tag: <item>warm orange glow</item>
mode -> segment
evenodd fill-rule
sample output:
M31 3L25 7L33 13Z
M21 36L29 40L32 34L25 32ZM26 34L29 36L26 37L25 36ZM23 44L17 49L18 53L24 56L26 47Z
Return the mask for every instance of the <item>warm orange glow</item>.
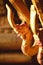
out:
M18 15L19 17L22 21L23 24L26 20L25 16L20 12L18 12Z
M22 46L21 46L22 50L25 55L29 55L32 56L35 55L37 52L38 51L38 45L37 44L35 44L35 47L33 46L32 47L30 46L31 40L32 40L32 34L31 31L29 30L28 26L26 26L27 24L25 26L22 27L21 28L20 30L18 29L16 30L17 27L16 27L16 24L15 23L11 23L15 21L13 20L13 15L11 14L12 11L11 10L7 4L6 7L7 8L7 18L8 18L8 21L11 26L13 29L17 34L20 34L21 33L20 37L22 38L23 42L22 42ZM22 17L22 15L20 15L22 19L23 18L23 22L25 20L25 17L24 18ZM24 39L24 34L23 33L27 33L25 35L26 38ZM32 22L34 23L33 21L36 20L34 19ZM32 14L33 15L33 18L34 18L34 15ZM18 32L20 32L18 33ZM24 32L22 33L22 32ZM20 14L20 13L19 13ZM14 25L15 24L15 25ZM34 25L33 25L34 26ZM33 27L34 28L34 27ZM20 31L21 30L21 31ZM36 51L35 51L36 50Z

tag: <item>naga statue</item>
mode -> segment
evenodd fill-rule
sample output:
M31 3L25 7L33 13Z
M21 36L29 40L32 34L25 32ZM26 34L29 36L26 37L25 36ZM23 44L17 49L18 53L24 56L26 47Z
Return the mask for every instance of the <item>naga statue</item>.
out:
M43 16L42 14L42 10L40 6L40 2L39 1L41 1L41 0L32 0L32 3L30 8L30 12L29 9L27 8L26 3L24 2L24 0L9 0L10 3L12 6L9 6L8 4L6 4L6 8L7 8L7 18L8 18L8 21L11 27L13 28L14 31L16 32L18 36L20 36L22 40L21 49L22 50L23 54L27 55L27 56L33 56L37 54L37 59L40 64L43 64L42 60L43 61L43 59L42 58L43 56L40 56L43 55L43 54L40 54L43 53L43 44L42 43L43 43L43 22L42 21L43 19L42 19L42 16ZM38 17L41 23L42 27L40 28L40 27L38 27L38 24L37 25L35 24L36 23L36 21L39 22L36 19L37 18L37 15L38 15ZM12 8L14 8L16 11L17 14L15 14L15 11ZM15 15L17 15L18 14L18 16L15 18ZM36 15L36 14L38 14ZM37 1L37 2L36 1ZM39 5L38 4L39 4ZM37 26L37 27L36 27Z

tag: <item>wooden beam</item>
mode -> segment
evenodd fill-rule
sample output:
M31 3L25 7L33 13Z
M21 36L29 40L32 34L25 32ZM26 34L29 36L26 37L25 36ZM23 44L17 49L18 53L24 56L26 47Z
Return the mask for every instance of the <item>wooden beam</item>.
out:
M5 54L0 54L0 63L22 63L29 62L31 58L29 55L28 57L24 55L21 53L3 53Z
M22 48L20 48L21 46L22 41L19 37L18 38L16 34L12 32L13 33L0 33L0 50L18 50Z

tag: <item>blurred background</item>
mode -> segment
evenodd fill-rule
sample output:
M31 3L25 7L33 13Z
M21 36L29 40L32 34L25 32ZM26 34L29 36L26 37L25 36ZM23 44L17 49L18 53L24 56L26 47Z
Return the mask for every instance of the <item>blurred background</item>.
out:
M8 63L6 64L10 63L13 64L17 65L15 64L20 65L25 65L23 64L28 65L35 65L33 64L38 65L39 65L36 59L36 56L32 57L28 56L28 57L23 54L21 50L21 46L22 42L21 38L17 36L17 35L10 26L7 19L7 11L5 6L7 2L8 4L8 0L0 0L0 64L1 64L5 63L3 64ZM28 9L30 9L31 1L32 0L25 0L26 5L27 5ZM24 1L24 0L23 0L23 1Z

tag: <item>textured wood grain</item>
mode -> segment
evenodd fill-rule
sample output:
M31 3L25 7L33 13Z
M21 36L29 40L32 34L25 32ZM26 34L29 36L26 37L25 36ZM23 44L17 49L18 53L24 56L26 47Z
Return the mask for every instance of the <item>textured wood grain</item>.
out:
M0 16L0 50L19 50L21 46L22 40L21 41L20 37L17 36L17 35L10 26L9 24L6 16Z
M23 55L22 53L6 53L4 54L0 54L0 63L22 63L29 62L31 59L32 58L28 56L28 57Z

